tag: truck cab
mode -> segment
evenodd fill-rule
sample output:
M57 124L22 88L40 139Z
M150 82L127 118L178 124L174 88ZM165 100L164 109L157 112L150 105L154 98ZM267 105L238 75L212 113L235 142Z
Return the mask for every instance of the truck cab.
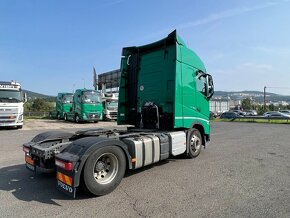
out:
M64 119L65 114L66 114L69 112L72 105L73 99L73 93L65 93L61 92L63 93L58 93L57 97L56 98L56 109L55 111L51 111L49 115L50 117L51 118Z
M207 73L202 61L193 51L189 49L175 31L162 40L143 46L123 48L121 63L121 74L119 90L118 111L117 121L119 125L129 125L126 130L118 129L104 129L100 128L80 130L74 133L64 132L45 132L36 136L29 142L22 146L26 156L26 167L35 172L37 167L56 170L57 189L75 198L77 187L82 185L87 192L96 196L100 196L110 193L118 186L127 170L134 170L167 159L171 156L183 155L183 157L194 158L198 157L201 151L210 142L209 101L213 94L214 90L212 77ZM97 91L85 90L79 90L75 93L72 114L81 116L84 112L76 108L83 104L87 103L85 95L92 95ZM185 170L181 164L178 170ZM79 106L74 102L79 100ZM147 184L139 184L143 186Z
M103 120L117 120L118 101L118 98L116 94L117 93L104 93L102 98L103 106Z
M66 120L78 122L97 122L103 118L103 113L102 98L100 92L99 92L95 90L85 89L77 89L74 94L73 98L73 102L69 112L64 115L64 119Z
M18 128L22 128L23 124L23 105L26 100L26 95L24 95L21 89L21 85L20 84L13 81L11 82L6 82L0 81L0 127L14 126Z

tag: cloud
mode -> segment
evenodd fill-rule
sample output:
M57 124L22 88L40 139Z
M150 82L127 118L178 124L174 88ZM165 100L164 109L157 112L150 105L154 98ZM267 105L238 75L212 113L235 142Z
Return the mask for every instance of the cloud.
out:
M259 52L268 53L272 55L286 56L290 56L290 49L288 48L277 47L263 46L256 46L252 47L249 47L252 49Z
M104 3L104 6L112 6L118 4L119 4L125 1L126 0L117 0L113 1L106 1L106 3Z
M217 21L220 20L237 16L254 11L261 10L263 9L272 7L286 2L290 2L290 0L282 0L280 1L266 2L262 4L254 6L249 7L245 6L234 8L216 13L211 14L204 18L202 18L198 20L182 23L175 26L167 27L164 28L158 31L156 31L143 37L141 41L145 39L154 38L158 36L166 34L171 31L175 29L181 30L183 29L187 29L198 26L209 24Z
M219 13L210 14L210 15L206 17L199 20L193 21L194 22L189 22L178 25L177 29L184 29L207 24L223 19L241 15L249 12L258 10L271 7L277 5L281 3L280 1L275 1L277 2L267 2L263 4L251 7L240 7L227 10L223 11ZM290 1L290 0L283 0L283 2L287 2Z
M249 75L254 75L252 74L259 75L265 75L269 73L269 72L273 72L275 70L273 66L269 64L264 64L248 62L244 62L246 63L239 64L235 66L230 69L225 69L215 70L216 74L220 74L229 76L229 75L233 76L242 75L244 76Z

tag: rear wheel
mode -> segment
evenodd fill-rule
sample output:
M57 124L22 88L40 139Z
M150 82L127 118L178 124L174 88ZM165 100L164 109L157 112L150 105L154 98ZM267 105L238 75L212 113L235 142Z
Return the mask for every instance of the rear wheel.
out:
M193 158L197 157L200 153L202 148L202 137L200 131L197 129L194 128L190 130L188 144L188 154L189 158Z
M101 196L107 194L111 192L118 186L122 179L125 173L126 167L126 161L124 153L120 147L114 146L107 146L97 150L92 154L89 157L84 168L83 174L83 178L84 184L88 192L96 196Z
M78 114L76 114L75 117L75 122L78 123L80 122L80 118Z

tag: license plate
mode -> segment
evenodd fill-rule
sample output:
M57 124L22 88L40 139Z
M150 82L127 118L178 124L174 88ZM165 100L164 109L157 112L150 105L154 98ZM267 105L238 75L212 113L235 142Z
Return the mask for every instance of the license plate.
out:
M57 189L74 198L75 198L76 192L76 188L68 185L59 180L57 180Z
M34 162L34 161L30 156L26 155L25 157L26 167L29 171L30 170L34 172L36 172L36 168Z

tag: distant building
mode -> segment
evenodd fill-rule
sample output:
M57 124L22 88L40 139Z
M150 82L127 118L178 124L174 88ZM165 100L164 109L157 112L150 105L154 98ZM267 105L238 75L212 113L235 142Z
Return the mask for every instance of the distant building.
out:
M210 111L217 113L222 113L229 110L230 108L230 101L226 99L214 99L209 102L210 106Z

